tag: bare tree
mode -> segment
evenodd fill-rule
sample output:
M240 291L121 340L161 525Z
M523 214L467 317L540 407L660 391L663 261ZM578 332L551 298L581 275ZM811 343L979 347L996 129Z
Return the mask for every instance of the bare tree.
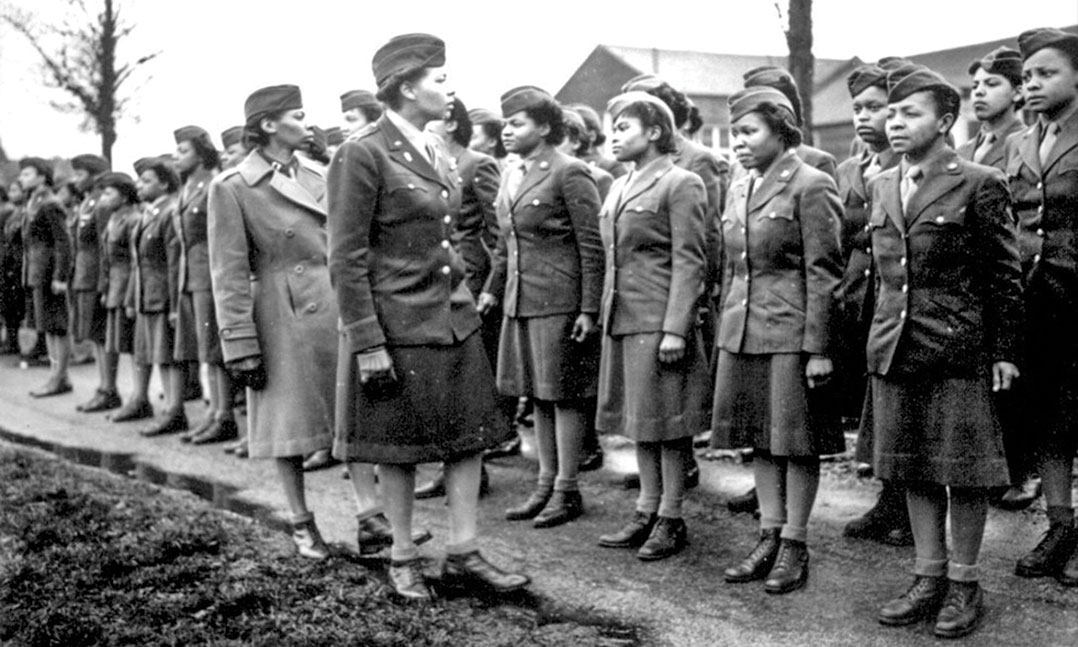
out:
M813 45L812 0L788 0L787 24L785 34L789 53L788 68L801 92L803 121L802 130L806 142L813 142L813 105L815 60L812 50ZM776 6L781 17L782 11L777 2Z
M41 58L47 86L63 89L72 97L68 102L51 102L54 107L62 111L83 114L83 127L99 134L101 138L101 154L108 160L117 137L116 125L129 99L119 92L136 70L156 57L160 52L149 53L123 63L117 60L118 45L133 31L134 26L125 22L115 0L101 0L100 7L88 7L86 0L67 0L69 7L66 18L55 24L40 20L30 11L4 5L0 7L0 20L25 37Z

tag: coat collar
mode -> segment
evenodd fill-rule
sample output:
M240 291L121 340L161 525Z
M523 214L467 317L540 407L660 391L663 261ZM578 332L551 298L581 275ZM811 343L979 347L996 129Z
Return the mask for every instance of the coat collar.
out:
M379 130L384 138L391 158L415 173L446 188L450 189L448 155L444 150L440 150L436 143L432 141L431 145L435 148L435 166L427 160L427 153L418 151L385 113L377 122Z
M1069 115L1060 123L1061 129L1053 146L1050 151L1043 170L1045 173L1053 167L1065 154L1078 145L1078 109L1072 109Z
M850 185L854 193L864 201L868 201L871 197L868 187L868 182L865 178L864 172L874 155L878 157L881 173L897 165L901 157L895 153L892 148L888 147L877 153L870 150L864 151L859 158L855 169L851 172Z
M237 171L245 182L250 186L256 185L269 175L269 186L290 201L318 215L325 217L326 213L325 207L318 202L302 185L297 175L297 180L291 180L280 173L276 173L264 156L257 149L251 151L247 156L237 167ZM317 174L301 161L297 168L297 174Z
M515 207L528 192L546 178L551 171L557 152L553 147L542 143L543 147L531 161L515 197L511 197L511 207ZM514 171L510 170L507 176Z
M750 215L755 211L762 208L773 198L784 189L787 184L795 175L803 163L793 150L781 154L780 159L776 160L773 165L762 178L758 179L748 200L746 215Z
M926 208L961 184L964 180L960 160L954 149L946 148L927 161L927 165L922 166L922 179L916 190L910 198L907 209L906 222L913 223L919 218Z
M653 161L653 162L643 169L643 173L632 172L631 185L624 186L617 204L615 215L620 215L631 201L649 190L665 175L674 167L673 158L669 155L665 155Z

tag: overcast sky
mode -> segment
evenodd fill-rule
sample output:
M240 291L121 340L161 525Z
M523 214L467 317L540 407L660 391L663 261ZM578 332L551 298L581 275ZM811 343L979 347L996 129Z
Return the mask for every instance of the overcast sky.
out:
M190 0L180 2L117 0L138 27L119 52L121 59L159 50L163 52L127 88L135 97L119 127L121 135L114 152L117 170L128 170L132 159L173 150L172 130L188 123L202 125L216 137L222 129L241 122L243 101L252 90L272 83L300 84L311 123L330 127L339 121L338 94L355 87L373 89L370 61L375 50L393 35L420 30L438 35L447 42L448 68L455 91L469 107L496 107L500 93L516 85L534 84L556 92L597 43L742 54L785 55L784 25L772 0L680 0L661 2L582 0L435 2L428 0ZM1013 36L1028 28L1078 24L1076 0L1029 0L1002 2L979 0L814 0L814 52L818 57L875 59L885 55L906 55ZM74 154L99 150L96 134L79 132L79 118L57 112L48 102L64 95L45 88L35 54L20 37L0 27L0 140L10 156ZM67 4L66 0L21 0L51 18ZM90 7L102 0L85 0ZM986 9L1001 4L1006 10Z

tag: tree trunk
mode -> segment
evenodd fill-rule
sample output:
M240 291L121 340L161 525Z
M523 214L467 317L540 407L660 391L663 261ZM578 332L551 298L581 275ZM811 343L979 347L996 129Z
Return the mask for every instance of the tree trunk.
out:
M812 0L789 0L788 25L786 36L789 51L788 68L799 88L802 100L802 114L803 118L802 131L806 143L813 143L813 116L814 70L815 62L812 50L813 43L812 20Z
M100 35L100 65L101 81L99 88L98 109L96 119L101 138L102 156L111 161L111 152L116 139L116 63L117 29L116 16L112 0L105 0L103 13L99 17L101 30Z

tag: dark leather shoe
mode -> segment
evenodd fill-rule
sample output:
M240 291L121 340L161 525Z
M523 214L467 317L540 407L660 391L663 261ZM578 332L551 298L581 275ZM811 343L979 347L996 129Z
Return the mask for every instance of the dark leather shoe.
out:
M1060 572L1056 574L1057 581L1061 584L1068 587L1078 587L1078 547L1069 558Z
M540 513L553 495L553 490L536 489L524 503L519 506L507 509L505 514L505 518L512 521L532 519Z
M938 615L934 630L935 636L943 638L960 638L973 632L978 626L984 614L984 600L983 591L977 582L964 582L950 581L947 593Z
M759 506L755 488L741 495L730 498L727 502L727 507L730 512L735 513L749 513L758 510Z
M313 520L292 525L291 538L299 555L306 558L318 561L324 560L329 557L329 550Z
M244 443L237 447L232 453L236 458L245 459L249 457L249 447L246 441Z
M484 459L492 459L515 456L520 454L521 450L521 440L518 434L511 439L506 441L495 447L485 451L484 455Z
M1005 510L1016 511L1028 508L1041 495L1041 480L1038 478L1027 478L1021 482L1011 486L995 503L997 507Z
M1078 544L1078 534L1073 524L1052 524L1047 531L1039 544L1028 554L1022 557L1017 563L1015 571L1017 576L1029 578L1055 576L1061 572Z
M906 626L934 616L938 613L948 589L946 577L931 577L918 575L911 586L900 596L885 603L878 613L878 620L881 624L889 626Z
M196 436L192 437L190 441L192 445L200 445L234 440L239 437L238 427L234 419L228 418L229 419L217 420L205 430Z
M357 543L360 554L365 556L375 554L392 545L393 541L391 526L386 516L381 512L373 516L358 521L357 536ZM427 530L413 530L412 540L417 546L427 542L432 538L432 534Z
M417 602L427 602L433 599L432 593L426 582L422 567L423 563L422 557L410 560L391 562L388 571L389 582L393 589L395 594L406 601Z
M122 406L122 400L118 393L114 391L101 391L99 390L91 400L82 405L80 411L84 413L91 413L115 409Z
M604 453L601 447L598 446L590 450L586 450L582 453L578 469L582 472L594 471L599 469L603 466L604 460Z
M110 421L115 422L121 422L139 420L153 417L153 409L149 402L143 400L141 401L131 401L114 413L109 416Z
M154 437L162 435L180 432L186 430L188 425L184 411L179 409L171 412L166 412L166 417L160 421L143 429L139 433L144 437Z
M843 535L850 538L865 539L893 545L910 545L912 538L908 512L905 502L904 491L890 484L885 484L879 495L875 504L864 515L847 523L843 530Z
M638 548L647 540L658 518L655 513L647 513L636 510L631 520L622 528L615 533L600 535L598 542L600 546L612 548Z
M683 550L688 544L687 527L683 519L659 516L648 538L636 553L639 560L646 561L656 561L673 555Z
M30 396L36 398L41 398L50 397L67 393L72 391L73 389L69 381L65 379L60 380L48 381L44 386L37 390L30 392Z
M316 471L335 466L341 462L333 456L330 449L322 449L314 452L305 459L302 466L303 471L308 472ZM197 442L196 439L191 442Z
M446 558L445 567L445 578L463 583L478 584L499 593L505 593L515 591L526 587L530 582L530 578L523 574L509 573L495 566L482 557L478 550L462 555L450 555Z
M181 441L186 443L190 441L195 437L201 434L214 424L215 419L212 413L210 413L196 426L192 428L184 428L188 430L179 437Z
M426 499L442 497L446 495L445 484L445 475L444 470L441 470L436 478L430 482L420 486L415 489L414 495L416 499Z
M808 576L809 555L805 542L783 539L780 542L779 551L774 564L764 583L765 591L770 594L784 594L800 589L806 584Z
M549 528L558 526L573 520L583 515L584 509L581 493L577 491L555 491L545 506L535 518L533 526L537 528Z
M735 566L725 569L724 574L725 581L731 583L743 583L763 579L771 571L778 553L780 542L780 528L769 528L761 530L759 541L747 557Z

